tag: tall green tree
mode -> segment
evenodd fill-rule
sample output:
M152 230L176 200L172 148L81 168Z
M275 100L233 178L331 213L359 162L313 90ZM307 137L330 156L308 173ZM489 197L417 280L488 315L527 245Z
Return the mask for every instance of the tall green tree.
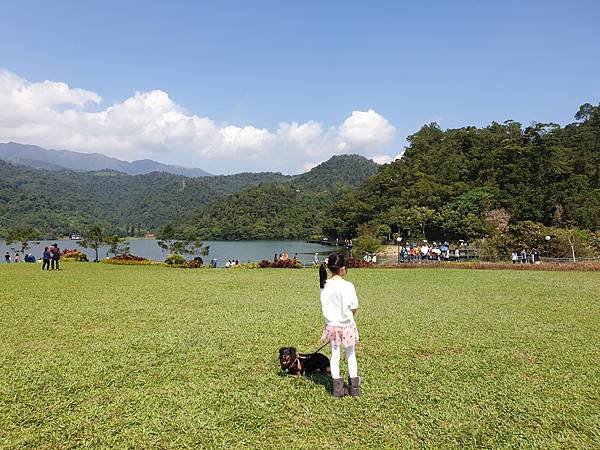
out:
M22 256L24 256L26 250L30 248L29 243L40 236L37 231L30 227L26 227L24 228L20 228L14 229L9 231L6 237L6 243L9 245L16 242L20 243L20 251Z
M173 225L167 224L161 231L157 239L157 245L170 254L190 254L207 256L209 252L209 246L203 244L203 243L198 237L191 234L190 233L186 234L181 231L176 229Z
M127 253L129 253L130 249L129 242L125 239L115 235L105 237L105 244L109 246L108 254L111 254L115 256Z
M374 254L380 251L382 246L381 241L378 237L375 230L365 224L359 226L358 235L353 241L353 251L361 256L365 253Z
M78 241L78 245L79 245L85 248L92 248L95 252L95 262L99 262L99 256L98 251L100 247L107 244L108 238L103 232L99 226L93 226L84 234L82 240Z

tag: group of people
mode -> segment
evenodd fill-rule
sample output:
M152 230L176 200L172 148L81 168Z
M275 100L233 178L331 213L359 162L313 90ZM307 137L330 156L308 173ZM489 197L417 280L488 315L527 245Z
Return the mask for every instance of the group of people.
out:
M59 246L55 243L49 247L45 247L42 257L42 270L59 270L60 252Z
M520 263L524 264L528 263L535 264L540 264L540 255L539 251L535 248L528 254L526 249L524 248L518 253L514 250L511 255L511 260L513 264Z
M458 262L461 258L461 250L458 246L451 252L448 242L440 243L434 242L430 245L426 240L420 245L413 243L407 243L403 246L399 248L400 256L402 262L411 262L421 260L426 260L447 261L453 259Z
M11 263L12 259L9 251L7 251L5 255L5 262L7 263ZM14 262L16 263L20 262L20 259L19 252L16 252L14 258Z
M275 253L274 255L273 262L283 261L287 261L290 260L289 255L286 250L283 253L279 254ZM298 254L296 252L292 258L294 261L298 259L297 258Z
M37 261L35 257L35 256L29 253L24 255L25 256L21 259L19 252L15 252L14 259L14 263L18 263L22 261L31 263L35 263ZM7 263L11 263L13 259L8 251L7 251L5 255L5 262Z
M225 264L225 268L228 268L236 266L240 264L238 259L235 260L228 260Z
M55 243L49 247L45 247L42 256L41 260L42 264L42 270L59 270L59 262L61 256L59 246ZM31 254L26 254L23 259L24 262L30 262L34 263L37 262L36 257ZM5 262L9 264L12 260L10 253L8 250L5 254ZM19 252L15 252L14 259L15 263L21 262L21 258Z

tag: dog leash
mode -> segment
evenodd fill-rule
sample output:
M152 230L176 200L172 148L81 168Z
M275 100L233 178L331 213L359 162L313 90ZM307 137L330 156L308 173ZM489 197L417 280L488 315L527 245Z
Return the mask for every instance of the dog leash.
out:
M332 341L329 341L327 342L314 352L311 354L315 354L317 353L323 348L331 342Z

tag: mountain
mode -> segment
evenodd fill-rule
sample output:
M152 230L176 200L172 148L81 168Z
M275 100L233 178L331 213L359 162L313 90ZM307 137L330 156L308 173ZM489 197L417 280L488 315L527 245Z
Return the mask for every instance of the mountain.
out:
M264 209L263 196L253 197L255 189L284 193L269 200L292 209L299 205L291 201L300 191L305 203L300 210L308 211L322 208L338 189L356 187L373 173L373 163L365 158L353 156L335 157L336 163L326 162L305 174L290 176L270 172L227 175L194 178L158 172L134 176L112 170L88 172L36 169L0 161L0 233L12 228L30 226L49 237L85 231L95 224L112 233L127 235L134 225L136 232L158 231L168 223L195 225L194 218L209 205L214 204L213 210L221 208L227 212L233 223L250 222ZM232 194L238 194L250 203L249 209L235 211L236 201ZM343 172L351 166L354 172L345 182ZM331 192L317 194L326 185ZM292 237L301 237L295 230ZM212 225L218 226L219 222L216 218ZM249 237L262 236L258 233ZM291 220L298 219L290 215Z
M333 191L339 188L358 188L368 178L376 174L380 166L371 160L359 155L336 155L305 173L293 177L292 182L296 187L318 191L322 191L326 190Z
M208 204L186 220L182 228L186 231L207 239L241 240L246 239L299 239L322 235L326 214L343 193L359 187L368 179L377 173L379 165L359 155L340 155L333 157L306 173L294 176L289 181L265 183L227 196Z
M158 230L167 223L178 219L203 206L224 196L262 183L290 179L278 173L243 173L234 175L191 178L159 172L132 176L117 171L79 172L64 170L46 170L14 165L0 160L0 233L12 228L30 226L37 230L44 236L51 237L84 231L94 225L99 225L104 229L119 234L126 234L134 224L142 232Z
M33 145L27 145L10 142L8 143L0 143L0 159L15 164L28 166L33 168L54 170L65 169L83 172L90 171L113 170L132 175L137 175L155 172L161 172L192 177L199 177L210 176L210 174L198 168L190 168L181 166L164 164L148 159L129 162L97 153L85 153L63 150L49 150Z

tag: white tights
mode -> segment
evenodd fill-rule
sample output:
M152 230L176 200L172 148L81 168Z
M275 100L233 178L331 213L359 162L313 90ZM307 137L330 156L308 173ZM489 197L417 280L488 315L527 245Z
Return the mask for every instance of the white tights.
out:
M331 376L335 379L340 378L340 370L341 348L340 346L332 342L332 350L330 364ZM350 378L354 378L358 376L358 367L356 355L354 346L345 347L345 351L348 364L348 370Z

